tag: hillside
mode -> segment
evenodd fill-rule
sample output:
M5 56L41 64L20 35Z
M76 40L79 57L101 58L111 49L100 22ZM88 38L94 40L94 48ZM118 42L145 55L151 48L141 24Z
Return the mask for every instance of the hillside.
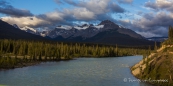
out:
M99 33L95 36L91 38L85 40L88 42L99 43L107 44L116 45L114 44L123 45L133 46L136 45L153 45L154 43L144 39L140 39L129 36L130 35L120 33L116 30L110 30L106 31Z
M162 47L156 50L149 55L143 57L143 60L142 60L138 63L134 65L131 69L132 70L132 74L138 78L139 78L144 81L144 80L148 80L146 82L159 86L173 86L173 44L172 46L173 42L173 41L172 41L170 39L166 40L166 41L162 43ZM147 52L150 53L150 51Z
M14 27L14 26L11 25L1 20L0 21L0 39L17 39L32 40L39 40L37 41L42 40L49 40L46 38L42 37L38 35L36 35L26 32Z

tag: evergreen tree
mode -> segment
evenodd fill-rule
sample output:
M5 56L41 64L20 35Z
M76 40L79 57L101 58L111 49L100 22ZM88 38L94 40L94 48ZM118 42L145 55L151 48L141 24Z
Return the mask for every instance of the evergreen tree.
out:
M157 43L155 42L154 50L157 51Z
M168 37L169 35L169 40L172 41L173 39L173 27L171 26L169 26L169 32Z
M116 51L116 56L118 56L118 47L116 43L116 48L115 53Z

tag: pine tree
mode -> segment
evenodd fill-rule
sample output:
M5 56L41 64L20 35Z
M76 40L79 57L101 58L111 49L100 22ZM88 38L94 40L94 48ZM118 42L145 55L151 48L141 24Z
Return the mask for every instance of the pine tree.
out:
M154 50L157 51L157 43L155 42Z
M151 47L149 45L148 54L149 56L151 52Z
M115 49L116 53L116 56L118 56L118 47L116 43L116 51Z
M173 39L173 27L171 26L169 26L169 35L168 33L169 37L169 40L172 41Z

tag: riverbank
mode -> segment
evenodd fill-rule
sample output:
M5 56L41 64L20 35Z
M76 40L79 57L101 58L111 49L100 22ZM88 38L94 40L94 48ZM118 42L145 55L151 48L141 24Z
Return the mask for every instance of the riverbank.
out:
M22 56L14 57L16 56L12 56L10 57L1 57L0 60L0 70L6 70L10 69L19 68L30 66L36 65L41 63L42 62L46 62L57 61L55 62L61 61L65 61L72 60L72 58L67 59L63 58L59 59L54 59L54 60L48 57L46 58L48 59L41 59L41 60L38 58L34 59L36 60L30 59L29 58L31 57L27 56L25 58ZM44 58L43 56L42 58Z
M5 65L0 67L0 70L6 70L10 69L19 68L30 66L36 65L42 63L39 61L33 61L29 62L25 62L19 63L12 65Z
M137 78L143 80L147 80L147 84L148 83L160 86L173 86L173 81L172 83L173 79L172 80L173 72L173 60L172 56L173 58L172 50L173 52L173 47L165 47L165 46L152 53L148 56L143 58L142 60L133 66L131 68L131 73Z

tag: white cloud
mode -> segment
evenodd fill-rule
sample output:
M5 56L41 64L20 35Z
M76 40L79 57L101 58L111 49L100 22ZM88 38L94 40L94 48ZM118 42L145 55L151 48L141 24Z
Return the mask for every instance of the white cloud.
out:
M83 20L88 20L95 19L95 17L94 13L90 11L85 8L77 8L73 10L74 13L73 14L76 19Z
M87 2L81 2L80 1L79 6L84 7L93 12L96 14L101 14L106 12L109 10L107 8L110 0L90 0Z
M147 7L151 8L155 10L165 10L173 12L173 0L155 0L155 2L151 2L151 1L145 3L145 7Z
M154 34L150 32L135 32L139 34L140 34L145 37L147 38L154 37L161 37L161 35Z
M35 17L19 17L21 18L13 17L2 17L2 20L7 22L11 24L16 24L20 27L31 26L34 26L32 27L45 24L49 24L50 22L40 19L34 16Z
M51 21L58 21L59 19L59 21L62 20L63 20L64 14L60 12L56 11L52 12L50 12L45 14L47 19L49 19Z

